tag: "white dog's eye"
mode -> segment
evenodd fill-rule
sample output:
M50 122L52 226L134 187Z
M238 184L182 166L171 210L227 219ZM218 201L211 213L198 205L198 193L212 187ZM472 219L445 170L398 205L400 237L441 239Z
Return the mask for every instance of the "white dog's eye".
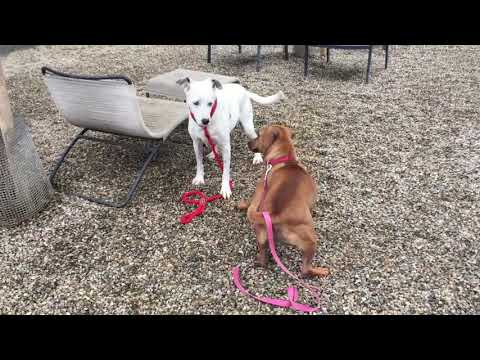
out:
M200 102L198 101L197 101L193 103L195 106L198 106Z
M209 101L208 106L211 107L213 103L211 101L210 103Z

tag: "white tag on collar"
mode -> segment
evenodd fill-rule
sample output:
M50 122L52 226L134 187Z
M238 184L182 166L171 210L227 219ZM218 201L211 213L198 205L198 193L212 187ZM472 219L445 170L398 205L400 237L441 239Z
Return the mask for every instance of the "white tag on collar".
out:
M268 164L267 167L265 174L265 179L266 181L269 172L270 172L272 168L272 164Z

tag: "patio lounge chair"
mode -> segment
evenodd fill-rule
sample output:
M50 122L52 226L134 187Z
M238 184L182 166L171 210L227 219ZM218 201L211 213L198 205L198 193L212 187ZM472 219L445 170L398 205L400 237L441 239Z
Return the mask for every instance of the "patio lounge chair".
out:
M371 65L371 61L373 48L373 45L313 45L316 47L327 48L327 64L330 60L330 49L340 49L357 50L368 49L368 57L366 77L366 83L370 82L369 81ZM304 76L306 80L308 73L309 47L310 45L305 45L304 62ZM388 57L389 45L384 45L385 53L385 69L387 69L388 63Z
M257 45L256 64L256 69L257 73L260 69L261 63L261 45ZM207 60L208 63L211 63L211 55L212 45L208 45ZM286 60L288 60L288 45L284 45L284 55ZM238 45L239 51L240 54L242 51L242 45Z
M54 177L68 154L80 139L117 145L122 143L112 142L103 138L84 135L89 131L95 131L125 136L140 138L147 140L145 159L139 169L128 192L126 199L120 202L75 194L83 199L108 206L120 208L125 206L134 196L141 180L148 166L159 152L160 140L164 141L177 126L188 117L187 106L182 102L146 98L137 96L135 87L130 79L124 76L82 76L62 73L46 67L42 67L43 78L54 101L59 110L63 113L67 122L82 129L72 141L58 161L50 175L50 181L54 187Z

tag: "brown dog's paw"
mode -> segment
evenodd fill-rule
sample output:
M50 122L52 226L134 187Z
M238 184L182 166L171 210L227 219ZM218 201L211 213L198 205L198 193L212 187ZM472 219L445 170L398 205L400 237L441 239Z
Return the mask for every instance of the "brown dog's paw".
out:
M304 278L321 277L325 277L329 275L330 273L329 269L328 268L318 267L316 268L312 268L306 271L302 271L301 277Z
M330 270L327 268L322 267L318 267L316 268L312 268L311 270L311 274L314 276L321 277L325 277L329 275L330 274Z
M267 266L267 261L266 256L262 256L258 255L257 256L254 263L254 267L258 268L259 267L266 268Z
M249 206L248 202L242 199L237 206L237 209L242 210L247 210Z

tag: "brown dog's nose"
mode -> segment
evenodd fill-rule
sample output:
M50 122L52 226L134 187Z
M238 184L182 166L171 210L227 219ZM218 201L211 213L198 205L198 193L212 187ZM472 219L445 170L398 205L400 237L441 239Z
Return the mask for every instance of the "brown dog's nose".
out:
M256 139L252 140L248 142L248 147L251 151L256 152L257 152L256 143Z

